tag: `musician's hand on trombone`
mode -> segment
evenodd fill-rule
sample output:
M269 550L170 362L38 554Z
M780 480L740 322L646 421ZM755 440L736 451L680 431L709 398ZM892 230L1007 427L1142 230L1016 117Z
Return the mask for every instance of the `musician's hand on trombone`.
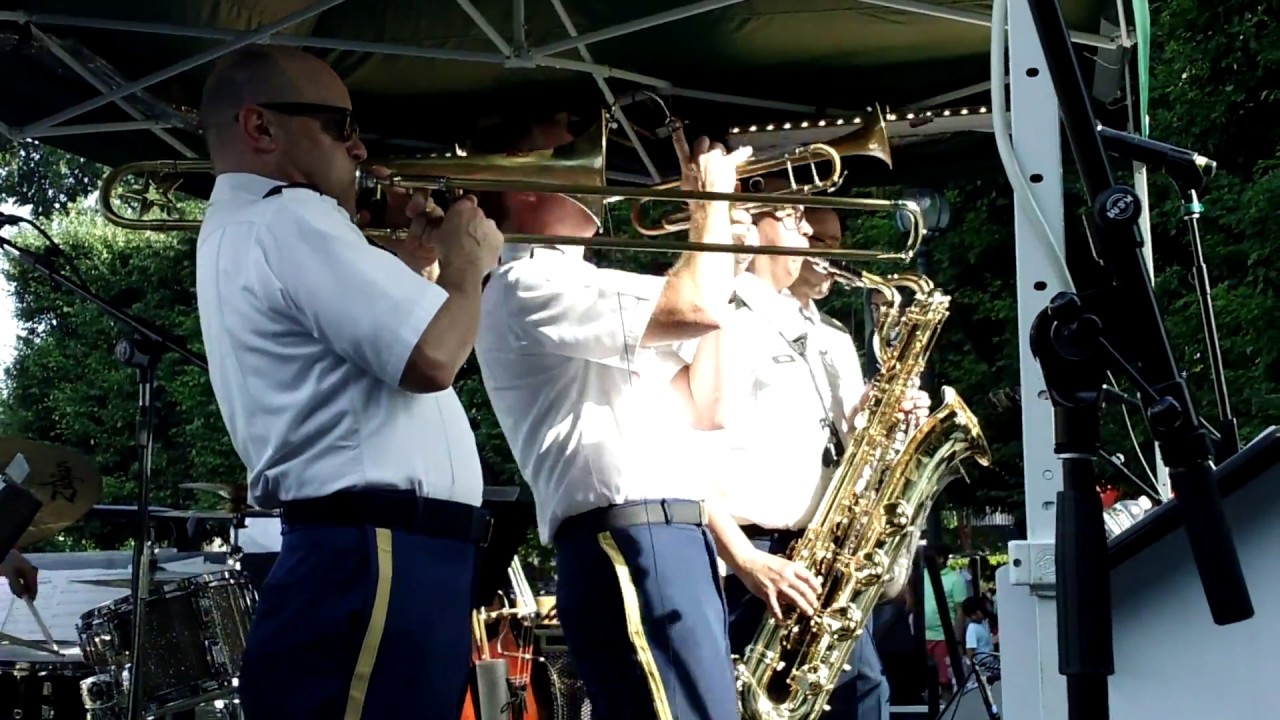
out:
M688 190L728 193L733 192L738 188L737 172L738 166L752 157L752 148L746 145L728 153L722 144L710 141L707 137L699 137L690 148L681 129L677 126L673 133L673 141L681 167L682 178L681 187ZM695 207L704 203L690 203Z
M422 221L426 235L426 242L435 248L440 260L440 275L442 282L448 274L452 280L469 283L473 279L477 282L490 270L497 266L504 243L503 235L494 222L479 208L475 196L466 195L454 202L436 227L430 219Z
M438 272L439 253L434 244L433 230L441 226L445 214L432 200L429 194L420 191L410 195L401 188L390 188L398 192L393 196L388 194L387 215L398 214L403 216L403 221L387 222L390 226L406 229L404 233L394 237L376 237L375 242L394 253L413 270L433 281ZM362 211L360 221L368 222L368 213ZM372 171L376 174L381 170L384 174L386 169L376 168ZM391 202L392 197L398 198L395 203Z

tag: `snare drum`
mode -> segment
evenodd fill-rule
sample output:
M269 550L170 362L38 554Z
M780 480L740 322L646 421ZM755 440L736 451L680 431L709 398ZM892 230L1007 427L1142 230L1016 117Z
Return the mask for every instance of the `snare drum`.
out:
M84 663L74 643L58 643L65 654L61 657L20 646L10 645L0 646L0 718L53 719L83 720L87 712L80 695L80 681L95 674L93 669Z
M185 578L151 589L147 598L145 626L138 665L143 676L143 705L150 714L180 705L185 707L231 693L238 674L257 595L241 572L230 570ZM77 627L85 660L100 671L110 670L119 680L121 692L126 692L129 677L133 672L130 659L134 597L126 596L83 613Z

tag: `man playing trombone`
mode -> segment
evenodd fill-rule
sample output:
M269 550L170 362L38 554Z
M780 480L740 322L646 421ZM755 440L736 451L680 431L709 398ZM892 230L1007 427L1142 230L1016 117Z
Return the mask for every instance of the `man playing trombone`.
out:
M712 342L686 366L671 345L716 331L727 309L735 258L728 252L687 253L664 278L600 269L584 261L581 247L510 245L485 290L476 350L486 391L520 469L535 495L540 539L556 549L557 610L573 662L584 683L595 714L611 720L633 718L724 720L739 717L716 559L717 552L754 590L774 603L780 594L813 603L816 580L799 566L756 550L727 515L705 500L707 484L679 454L699 451L689 443L692 397L710 406L719 392L719 357ZM482 208L508 233L590 237L597 231L597 219L567 196L515 192L482 198ZM750 154L747 148L731 154L701 138L690 152L679 132L675 137L685 188L719 192L734 191L737 165ZM562 120L512 124L494 140L471 147L471 153L524 153L563 145L573 138ZM691 243L730 244L734 230L727 202L691 202Z
M410 235L435 247L441 269L435 282L367 242L355 223L356 169L366 158L346 89L338 75L318 58L294 49L255 45L224 57L205 85L200 115L216 177L197 245L197 296L211 382L234 447L248 469L249 502L261 508L280 508L283 534L281 553L262 589L245 648L239 683L241 705L250 720L458 718L462 710L471 647L469 625L476 556L488 530L479 457L466 413L450 385L470 353L477 326L482 278L496 263L503 237L470 198L459 202L441 219L417 202Z

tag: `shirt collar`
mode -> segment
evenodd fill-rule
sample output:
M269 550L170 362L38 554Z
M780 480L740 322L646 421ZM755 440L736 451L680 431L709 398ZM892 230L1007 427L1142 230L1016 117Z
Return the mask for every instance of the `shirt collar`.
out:
M532 257L555 256L562 256L568 259L583 260L585 255L585 247L579 246L547 245L520 243L509 243L504 245L500 258L500 263L505 264Z
M232 172L219 174L215 180L214 186L210 198L210 202L249 199L256 200L260 199L273 188L286 183L283 181L251 173Z
M763 279L751 272L742 272L734 280L734 291L743 302L757 310L779 310L795 302L791 296L782 294L776 290Z
M819 323L821 319L821 315L815 303L811 299L806 303L801 303L797 302L800 306L801 313L806 319L815 324Z

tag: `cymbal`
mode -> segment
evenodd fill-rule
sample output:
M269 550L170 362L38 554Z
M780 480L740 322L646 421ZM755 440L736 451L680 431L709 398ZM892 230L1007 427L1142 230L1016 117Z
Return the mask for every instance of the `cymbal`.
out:
M6 467L18 454L22 454L31 471L22 485L43 502L43 506L29 528L18 541L19 546L25 546L53 537L82 518L100 499L102 487L101 478L94 463L88 458L71 448L22 438L0 438L0 468Z
M171 510L153 513L154 516L163 517L179 517L203 519L232 519L236 516L233 512L210 510ZM238 514L246 518L260 518L279 517L279 512L246 507Z
M132 589L132 576L126 575L122 577L73 579L73 582L92 585L102 587L124 589ZM197 573L178 573L170 571L159 571L151 573L149 586L153 587L197 575Z
M225 499L232 499L233 495L238 491L241 496L244 496L243 486L234 486L226 484L193 482L179 484L178 487L181 488L214 493Z

